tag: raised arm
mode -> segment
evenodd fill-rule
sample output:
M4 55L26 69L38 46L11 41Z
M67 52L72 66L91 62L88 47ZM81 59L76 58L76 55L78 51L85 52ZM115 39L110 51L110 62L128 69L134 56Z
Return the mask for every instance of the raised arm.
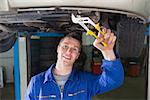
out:
M92 95L100 94L106 92L107 92L114 89L118 87L123 84L124 78L124 72L123 67L119 58L116 57L113 49L115 44L116 38L116 36L111 31L111 30L104 28L103 27L103 32L105 32L106 33L103 38L103 40L101 39L96 39L93 44L97 49L101 51L104 57L104 59L102 63L102 67L101 65L103 71L101 75L99 75L95 80L94 78L95 82L91 84L92 92L93 94ZM99 42L103 41L108 45L105 47ZM99 33L98 36L100 38L103 36Z

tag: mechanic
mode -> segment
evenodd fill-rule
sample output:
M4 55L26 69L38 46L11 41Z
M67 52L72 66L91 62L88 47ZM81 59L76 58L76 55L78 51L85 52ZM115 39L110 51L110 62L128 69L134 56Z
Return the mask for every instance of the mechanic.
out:
M103 55L104 58L102 62L102 73L97 75L89 72L81 71L77 71L75 66L74 64L75 62L78 58L80 54L81 50L81 38L80 40L77 34L77 33L72 32L67 35L61 39L59 44L57 48L57 60L56 64L52 64L47 71L41 73L37 75L32 77L29 83L26 94L25 95L25 100L77 100L91 100L93 96L107 92L119 87L123 84L124 78L124 72L123 67L119 58L117 58L115 54L113 49L115 44L116 38L116 36L112 33L110 29L103 28L103 30L102 31L106 33L103 37L103 39L95 39L94 43L92 44L99 50L100 50ZM103 40L107 45L107 46L100 45ZM99 32L97 37L102 38L102 36Z

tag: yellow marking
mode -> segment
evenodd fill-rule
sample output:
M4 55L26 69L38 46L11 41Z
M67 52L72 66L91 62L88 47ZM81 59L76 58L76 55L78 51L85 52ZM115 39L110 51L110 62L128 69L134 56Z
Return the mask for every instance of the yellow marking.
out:
M98 37L93 31L89 30L87 31L87 35L93 36L94 38L99 39L103 42L101 42L105 48L107 45L106 43L102 41L103 39Z

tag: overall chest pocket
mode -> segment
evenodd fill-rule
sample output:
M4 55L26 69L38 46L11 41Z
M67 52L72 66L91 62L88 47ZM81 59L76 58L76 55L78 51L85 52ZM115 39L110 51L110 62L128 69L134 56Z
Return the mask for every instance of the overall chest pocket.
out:
M42 95L34 97L37 99L35 100L56 100L57 96L55 94L51 94L49 95Z
M81 90L79 90L68 92L67 96L72 100L85 100L87 96L87 91L83 89Z

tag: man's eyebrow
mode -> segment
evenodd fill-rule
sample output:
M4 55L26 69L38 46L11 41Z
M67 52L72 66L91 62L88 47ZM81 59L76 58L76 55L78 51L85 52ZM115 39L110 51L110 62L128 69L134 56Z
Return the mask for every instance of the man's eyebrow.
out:
M78 46L74 45L74 47L80 48L80 46ZM70 44L68 42L64 42L64 44Z
M73 47L79 48L79 46L75 46Z
M70 44L68 42L64 42L64 44Z

